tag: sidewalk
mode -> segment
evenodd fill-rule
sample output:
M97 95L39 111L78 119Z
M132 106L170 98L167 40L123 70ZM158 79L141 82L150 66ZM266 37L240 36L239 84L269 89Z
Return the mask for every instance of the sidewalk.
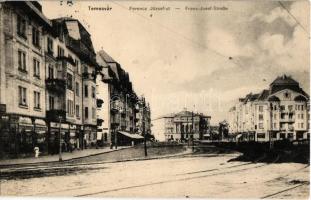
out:
M122 149L131 148L131 146L120 146L122 147L118 147L118 149L110 149L110 147L107 147L99 149L92 149L76 150L71 153L70 152L66 152L62 153L62 160L64 161L79 158L106 153L108 152L117 151ZM49 162L54 162L59 161L59 156L60 155L57 154L53 155L48 155L40 157L40 156L37 158L33 157L18 159L8 159L0 160L0 166L7 165L12 165L27 164L31 164Z

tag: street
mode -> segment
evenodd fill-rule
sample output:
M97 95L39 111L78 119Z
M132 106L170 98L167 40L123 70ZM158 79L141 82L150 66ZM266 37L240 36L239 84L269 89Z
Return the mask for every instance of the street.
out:
M108 163L99 163L90 165L86 164L68 165L62 167L70 170L62 174L60 165L57 171L61 171L58 175L11 180L1 180L1 196L10 195L35 196L64 196L87 197L196 197L219 198L308 198L309 194L309 165L294 163L273 163L228 162L229 160L238 156L238 153L230 153L218 154L210 153L208 154L194 154L161 159Z

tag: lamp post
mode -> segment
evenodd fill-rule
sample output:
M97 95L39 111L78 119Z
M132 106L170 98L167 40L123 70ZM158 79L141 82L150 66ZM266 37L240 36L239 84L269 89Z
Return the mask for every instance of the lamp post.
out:
M61 163L62 159L62 148L61 133L61 126L62 118L63 117L59 116L59 160Z
M145 99L143 96L142 103L142 123L143 127L144 143L144 152L146 158L147 156L147 150L146 139L145 124Z

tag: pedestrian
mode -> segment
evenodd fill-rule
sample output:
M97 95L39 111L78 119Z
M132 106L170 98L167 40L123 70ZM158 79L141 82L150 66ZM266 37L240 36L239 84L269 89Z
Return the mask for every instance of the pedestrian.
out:
M35 157L36 158L38 158L40 153L39 149L40 148L36 146L34 149Z

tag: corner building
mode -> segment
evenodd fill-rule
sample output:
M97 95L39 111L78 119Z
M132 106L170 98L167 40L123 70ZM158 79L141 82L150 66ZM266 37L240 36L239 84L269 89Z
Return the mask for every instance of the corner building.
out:
M310 117L309 113L310 109L309 105L309 95L303 91L298 82L289 76L284 75L278 77L271 83L269 88L257 94L250 93L243 98L240 98L237 104L229 110L229 133L235 136L237 140L251 140L259 141L280 140L284 139L293 140L309 139L310 135L309 130L309 121Z

